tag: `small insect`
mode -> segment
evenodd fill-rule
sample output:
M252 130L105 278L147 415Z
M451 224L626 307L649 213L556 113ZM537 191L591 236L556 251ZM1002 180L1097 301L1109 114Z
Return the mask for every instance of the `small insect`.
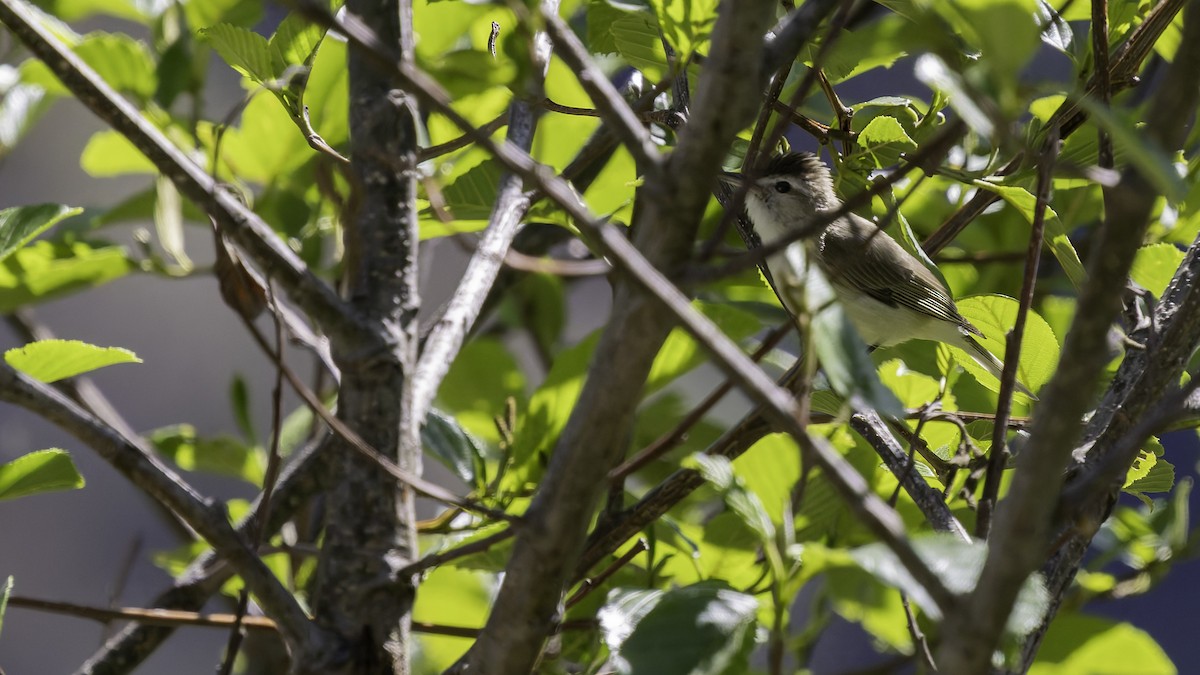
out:
M500 23L493 21L491 25L491 32L488 41L488 49L491 55L495 58L497 54L496 48L496 44L500 31Z

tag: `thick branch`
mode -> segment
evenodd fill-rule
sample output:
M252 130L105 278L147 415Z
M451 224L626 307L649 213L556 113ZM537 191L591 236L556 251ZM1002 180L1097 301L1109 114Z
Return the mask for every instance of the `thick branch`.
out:
M674 320L625 278L617 283L613 315L599 342L585 386L551 458L551 462L515 542L502 587L485 628L465 660L468 672L529 673L552 624L562 593L581 550L587 525L605 485L595 479L596 472L609 470L624 453L646 375ZM713 34L711 58L700 79L698 109L663 171L651 177L639 196L640 209L633 225L635 245L621 235L603 236L608 249L617 238L631 251L641 251L651 268L674 269L689 256L698 222L709 197L708 185L731 138L752 114L761 78L752 59L756 56L746 45L757 44L773 11L773 2L761 1L724 4ZM660 276L651 283L661 291L679 293Z
M420 424L412 412L412 378L416 369L418 295L416 177L418 147L416 98L395 86L390 72L361 49L350 47L347 56L351 166L356 199L344 225L346 287L350 301L368 329L385 348L374 351L335 349L334 357L342 373L338 399L338 417L365 442L408 474L421 476ZM395 572L417 558L415 491L410 484L400 483L342 442L337 443L338 459L333 468L334 488L328 494L325 530L312 601L317 620L347 640L356 656L345 672L408 674L412 652L410 622L415 589L411 579L396 579ZM348 0L344 13L372 27L376 39L392 48L400 63L412 66L414 43L411 0ZM300 672L326 672L296 661Z
M1125 170L1119 185L1105 193L1106 221L1089 265L1089 280L1079 298L1076 316L1062 350L1063 357L1036 413L1029 441L1020 456L1008 497L1000 505L987 560L976 588L958 614L948 617L946 634L938 655L939 667L946 672L979 673L986 668L1018 592L1028 575L1042 563L1050 546L1052 520L1065 469L1081 433L1081 419L1091 401L1078 393L1092 390L1107 358L1106 334L1120 307L1120 299L1136 250L1142 242L1156 196L1153 186L1134 169ZM1149 110L1146 139L1165 149L1177 148L1184 139L1200 98L1200 84L1194 76L1200 68L1200 2L1191 2L1186 13L1183 42Z
M388 49L379 44L372 32L351 14L342 20L308 3L299 6L316 20L341 31L356 48L369 52L380 66L389 67L397 79L413 87L420 97L492 153L501 164L525 177L575 219L576 223L593 237L593 243L641 288L661 303L716 357L717 363L756 401L766 406L768 418L806 445L814 443L795 420L791 396L775 386L722 332L690 306L687 301L618 230L595 219L561 179L509 145L498 144L475 128L449 105L449 97L428 76L392 58ZM662 223L678 222L682 212L662 208L683 196L698 199L701 189L706 200L708 188L724 149L720 139L728 141L743 123L726 114L725 106L757 101L757 96L747 94L742 100L729 94L747 84L749 68L736 68L729 60L712 58L708 70L725 61L721 77L730 83L729 89L710 91L702 113L681 134L680 151L689 146L682 139L692 135L711 138L703 146L713 155L710 173L676 171L671 165L660 180L680 189L675 192L648 192L645 201L658 206L646 212L666 211L665 218L646 220L659 229ZM820 451L813 450L813 458L828 472L830 480L852 509L894 552L918 582L923 584L938 604L952 605L953 597L908 544L898 516L872 492L859 474L826 444L816 441ZM583 467L575 475L586 475L594 467ZM627 354L622 350L618 364L624 364ZM740 36L744 43L735 49L744 54L745 36ZM604 376L629 377L624 371ZM760 89L766 82L750 82ZM578 407L590 405L582 399Z
M291 460L280 475L272 499L272 506L267 521L261 530L264 534L274 533L314 496L325 487L329 477L327 447L330 436L325 434L319 441L311 442L293 454ZM135 623L128 625L112 637L77 670L75 675L123 675L132 671L156 650L175 630L175 626ZM200 554L177 578L172 585L149 602L155 608L188 612L200 611L209 599L237 571L223 562L216 550ZM238 524L238 534L244 537L259 527L254 515L258 513L259 499L248 510L249 516Z

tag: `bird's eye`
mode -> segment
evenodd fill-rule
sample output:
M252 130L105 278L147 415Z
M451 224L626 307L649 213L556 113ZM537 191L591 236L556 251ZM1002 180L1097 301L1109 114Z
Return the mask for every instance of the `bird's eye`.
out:
M776 192L783 194L784 193L788 193L791 189L792 186L786 181L778 181L773 186Z

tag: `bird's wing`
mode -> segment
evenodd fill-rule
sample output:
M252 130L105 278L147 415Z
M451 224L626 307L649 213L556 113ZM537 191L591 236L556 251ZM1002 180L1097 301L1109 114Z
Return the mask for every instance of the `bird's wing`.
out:
M841 227L837 232L826 232L821 241L821 258L828 263L827 273L836 282L853 287L884 304L895 307L902 306L933 317L960 325L969 332L982 335L958 311L949 292L938 277L875 225L858 216L851 215L830 227ZM904 266L891 261L898 258L904 260Z

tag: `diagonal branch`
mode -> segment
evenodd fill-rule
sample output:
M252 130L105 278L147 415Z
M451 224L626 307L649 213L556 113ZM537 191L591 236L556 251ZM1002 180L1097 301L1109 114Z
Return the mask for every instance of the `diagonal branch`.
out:
M0 0L0 20L53 72L78 100L137 147L181 192L217 221L223 230L246 251L330 337L345 344L358 344L364 339L355 316L330 287L312 273L266 223L233 195L219 187L209 175L104 81L91 67L53 35L23 0Z
M938 654L939 668L947 672L969 673L985 671L1022 583L1043 562L1050 548L1055 507L1062 487L1062 477L1081 434L1081 421L1090 401L1078 393L1092 390L1107 358L1106 334L1120 307L1120 299L1136 251L1144 236L1157 195L1153 187L1134 167L1124 171L1119 185L1105 191L1105 222L1089 263L1088 280L1080 295L1077 312L1062 349L1063 358L1044 395L1031 429L1030 439L1020 455L1008 496L998 509L987 559L975 590L945 623L946 633ZM1192 1L1186 11L1182 44L1148 108L1146 139L1164 149L1177 149L1186 137L1200 98L1195 72L1200 71L1200 2Z
M560 206L587 232L604 255L611 257L639 290L653 296L655 314L664 305L669 314L713 354L718 364L754 400L766 406L768 419L795 436L801 444L815 446L813 456L828 473L830 480L868 527L888 545L910 572L943 607L953 604L953 596L910 546L897 514L872 492L861 475L822 439L811 439L793 416L795 410L791 395L776 386L717 327L691 307L686 298L655 267L642 252L658 248L634 245L614 227L596 220L562 180L508 144L498 144L484 134L476 132L469 122L450 107L448 95L424 73L391 57L391 52L378 42L372 31L351 15L339 19L310 3L299 6L312 18L343 33L354 47L362 50L463 131L470 134L503 165L526 178ZM729 141L744 121L726 110L730 104L746 105L744 122L749 122L766 74L747 75L755 70L742 60L710 57L705 73L721 78L726 87L708 88L705 104L682 134L680 144L660 178L671 185L644 186L643 201L656 207L643 212L654 215L646 221L655 224L640 231L671 233L668 223L695 221L708 198L708 187ZM644 341L645 315L632 320L627 309L613 319L609 329L622 336L627 329ZM621 380L613 391L627 392L633 385L623 380L645 381L624 369L604 376ZM625 344L605 346L620 357L607 357L624 366L633 361ZM683 196L699 205L694 210L670 208ZM622 294L615 306L625 307L639 296ZM684 150L694 142L704 158L690 157ZM618 427L619 418L608 419L606 435ZM708 140L685 143L682 139L698 133ZM587 409L595 403L582 397L577 407ZM576 475L586 478L593 467L580 467ZM740 55L745 52L745 41L731 48ZM742 96L733 96L748 84L755 88ZM653 354L643 355L646 370ZM597 362L606 358L604 352L597 351ZM744 10L740 4L727 10L737 12ZM748 41L748 30L739 37Z
M245 537L252 531L261 529L264 534L274 533L314 496L325 488L330 478L328 444L332 437L326 434L295 452L283 470L277 483L267 521L261 525L256 516L261 498L252 504L247 516L237 527L239 535ZM114 635L76 671L76 675L113 675L131 672L157 649L175 631L173 626L138 623L131 623ZM172 585L153 599L150 604L156 608L189 612L200 611L206 603L236 571L214 549L201 554L177 577Z
M544 13L546 31L553 40L556 52L572 70L583 88L590 96L601 114L610 125L616 135L632 154L638 167L648 171L660 166L662 162L658 149L652 141L650 134L631 107L621 96L590 56L586 48L564 20L554 14Z
M52 387L34 380L6 366L0 366L0 399L27 409L64 429L94 449L100 456L145 493L168 508L216 549L236 569L270 615L277 620L288 644L303 657L322 663L334 654L336 641L313 624L295 598L279 581L228 522L223 508L205 499L148 451L139 439L127 437L89 414Z
M524 181L520 175L509 173L501 178L487 228L464 272L457 288L426 340L414 375L412 403L414 420L424 421L450 366L479 315L503 265L504 259L532 202L529 196L523 192ZM507 115L509 121L507 142L527 153L531 149L538 118L538 102L542 97L542 81L549 63L550 44L544 32L534 37L537 77L528 86L526 97L513 99ZM543 10L549 20L557 10L558 1L553 1Z

